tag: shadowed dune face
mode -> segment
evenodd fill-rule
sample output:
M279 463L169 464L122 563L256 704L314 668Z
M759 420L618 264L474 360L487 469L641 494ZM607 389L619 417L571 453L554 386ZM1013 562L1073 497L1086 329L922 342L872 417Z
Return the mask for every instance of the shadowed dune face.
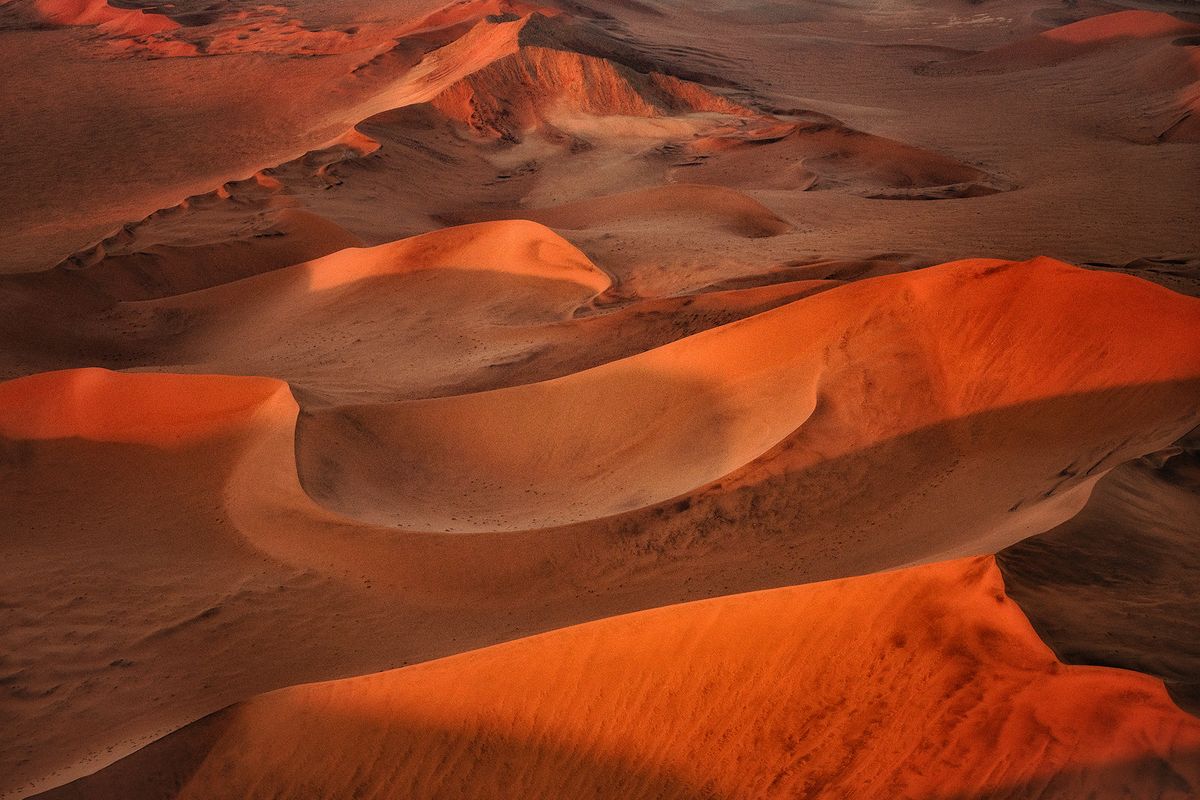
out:
M1175 701L1195 714L1200 710L1200 641L1197 581L1200 574L1200 543L1194 533L1200 514L1200 465L1193 435L1174 447L1119 468L1101 481L1086 506L1076 517L1048 532L1003 551L998 557L1009 591L1027 613L1039 633L1064 661L1124 667L1162 677Z
M388 673L288 689L234 707L126 760L45 797L170 797L387 796L424 797L513 795L532 797L818 797L847 791L863 797L1020 797L1032 792L1098 797L1185 797L1200 785L1200 724L1171 705L1158 682L1129 672L1062 666L1039 641L1005 592L991 559L976 559L845 581L732 597L619 617Z

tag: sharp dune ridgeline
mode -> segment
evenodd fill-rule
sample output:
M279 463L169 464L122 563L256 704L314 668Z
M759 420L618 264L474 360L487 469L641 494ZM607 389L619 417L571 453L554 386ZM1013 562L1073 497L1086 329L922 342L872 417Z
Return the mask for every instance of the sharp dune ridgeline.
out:
M144 0L0 0L1 126L0 378L0 798L308 798L922 798L1191 798L1200 794L1200 608L1200 234L1199 11L1181 3L923 0L900 4L645 0L287 0L275 5Z

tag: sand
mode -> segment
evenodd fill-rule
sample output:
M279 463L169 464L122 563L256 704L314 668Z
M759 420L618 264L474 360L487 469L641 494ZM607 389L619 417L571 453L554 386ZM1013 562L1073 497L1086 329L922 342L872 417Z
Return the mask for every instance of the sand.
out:
M674 2L285 0L281 5L12 0L0 4L1 97L9 114L0 130L0 505L0 797L828 797L1190 797L1199 791L1195 429L1200 425L1200 158L1196 149L1199 19L1177 9L1025 1L977 6L934 0L902 4Z

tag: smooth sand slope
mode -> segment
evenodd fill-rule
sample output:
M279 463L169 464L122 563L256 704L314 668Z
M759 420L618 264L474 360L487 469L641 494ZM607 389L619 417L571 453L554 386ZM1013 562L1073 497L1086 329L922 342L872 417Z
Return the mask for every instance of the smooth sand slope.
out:
M1187 798L1200 789L1200 722L1173 707L1158 681L1126 671L1062 665L1039 640L1005 592L993 560L984 557L825 584L722 598L618 617L377 675L287 689L248 701L194 724L108 769L43 797L65 798L520 797L731 798L792 797Z

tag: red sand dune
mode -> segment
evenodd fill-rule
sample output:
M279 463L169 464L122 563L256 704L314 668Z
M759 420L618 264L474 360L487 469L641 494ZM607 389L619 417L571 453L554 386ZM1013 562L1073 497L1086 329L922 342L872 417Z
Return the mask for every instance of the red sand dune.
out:
M552 121L557 113L645 117L655 117L670 113L709 113L749 115L750 111L695 84L656 73L645 75L609 60L555 49L525 45L516 52L492 62L445 89L430 101L436 109L480 133L508 137Z
M1184 21L1167 13L1141 10L1127 10L1089 18L1045 31L1029 38L998 47L985 53L950 62L944 65L948 70L961 69L999 70L1043 67L1091 54L1107 46L1127 41L1163 39L1200 33L1200 25Z
M584 254L552 231L533 222L514 220L482 223L444 230L364 250L345 250L296 268L307 274L309 291L317 291L376 276L428 269L493 270L509 274L568 281L581 284L598 293L612 285L607 276L590 262Z
M1195 142L1200 138L1197 112L1200 105L1200 59L1196 39L1200 31L1200 24L1185 21L1166 13L1141 10L1128 10L1092 17L1045 31L1029 38L961 59L925 66L922 71L937 74L952 74L966 72L1000 72L1049 67L1087 56L1120 60L1112 68L1102 65L1097 71L1120 83L1131 82L1150 98L1141 115L1149 117L1150 134L1136 133L1137 138L1153 141ZM1130 44L1141 47L1125 49Z
M986 557L849 580L711 600L599 621L392 672L292 688L256 698L190 726L97 774L41 797L101 798L466 797L760 798L765 797L1130 797L1187 798L1200 788L1200 722L1173 707L1158 680L1105 668L1063 667L1040 641L1005 592L994 562Z
M112 6L105 0L35 0L34 8L45 20L56 24L97 26L106 33L124 35L140 35L156 33L179 28L178 24L162 13L149 13L139 9L131 9Z

